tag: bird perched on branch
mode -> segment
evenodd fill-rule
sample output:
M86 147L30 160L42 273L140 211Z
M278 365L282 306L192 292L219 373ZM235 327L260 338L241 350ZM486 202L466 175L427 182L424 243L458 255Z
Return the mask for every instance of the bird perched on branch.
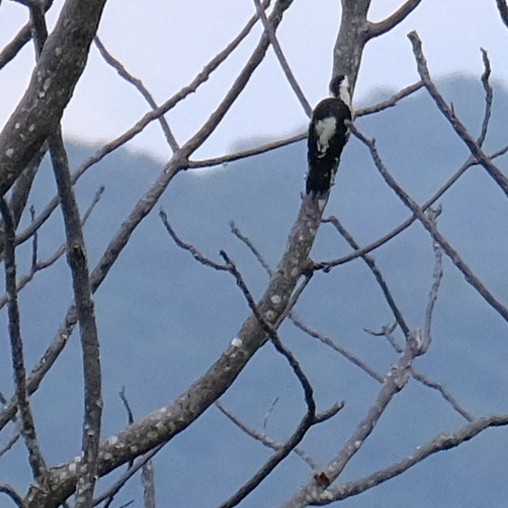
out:
M349 129L345 122L352 120L352 112L350 90L348 76L338 75L330 83L330 88L331 97L323 100L315 107L309 127L308 136L308 172L306 186L306 192L321 196L332 186L342 151L349 137Z

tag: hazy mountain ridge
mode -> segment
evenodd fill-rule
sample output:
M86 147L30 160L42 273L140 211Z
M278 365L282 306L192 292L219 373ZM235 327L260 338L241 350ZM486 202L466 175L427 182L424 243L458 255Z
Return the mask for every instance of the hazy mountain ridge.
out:
M204 268L173 244L154 211L141 225L96 296L104 367L105 435L119 431L127 421L116 392L125 384L136 417L169 402L210 365L237 331L249 310L230 276ZM300 143L231 164L206 176L180 172L160 202L180 236L217 261L219 249L225 249L238 264L256 296L266 287L266 276L245 247L231 236L228 223L232 218L274 266L281 256L304 189L305 143ZM433 342L427 355L417 362L419 368L447 386L475 415L506 410L508 373L504 367L508 358L506 325L471 289L447 259L444 280L436 311ZM200 421L174 440L155 462L158 497L177 506L215 506L249 477L269 454L234 428L212 408ZM413 470L375 490L342 503L345 507L390 506L438 506L484 507L488 489L490 506L502 506L508 492L505 479L507 435L504 430L490 431L455 451L436 455ZM404 188L422 204L467 157L467 151L422 90L392 109L357 122L366 135L375 137L383 160ZM361 259L326 274L317 274L296 309L307 322L332 336L384 373L395 357L388 346L363 333L363 328L377 329L393 320L376 284ZM444 209L437 225L502 302L508 301L506 213L505 198L481 168L472 168L459 184L439 201ZM281 335L298 356L315 386L321 408L340 398L347 406L337 418L312 433L303 445L324 462L356 425L379 388L362 373L286 324ZM402 393L383 417L378 430L347 469L343 479L366 473L407 455L424 440L464 424L439 397L415 384ZM410 215L380 178L363 146L353 138L345 151L326 215L337 214L361 244L374 240ZM156 177L163 164L121 149L90 170L77 185L81 208L85 208L100 185L106 185L105 193L84 229L93 265L134 203ZM227 405L258 429L274 396L281 396L267 429L275 438L283 439L303 414L301 391L282 360L268 347L259 352L224 399ZM81 413L81 372L78 342L75 336L34 399L43 448L55 462L66 460L78 450ZM373 253L411 327L421 326L432 275L432 245L427 233L416 224L402 236ZM44 272L20 294L24 336L30 363L37 359L54 333L71 299L68 270L63 259L49 272ZM293 457L241 505L246 507L275 506L310 473ZM475 134L479 132L483 107L482 86L469 80L452 80L441 86L459 115ZM487 151L505 145L508 93L496 87L491 132L486 142ZM350 251L326 223L321 229L312 257L330 260ZM60 216L56 214L40 232L41 254L49 254L64 239ZM47 160L33 202L39 212L55 191ZM0 460L1 479L20 486L19 465L7 456ZM73 168L93 151L92 147L72 146ZM64 414L48 411L48 398L55 395L66 402ZM0 367L0 389L11 386L7 357ZM138 496L136 482L117 500ZM48 284L57 288L64 279L65 290L47 294ZM24 454L19 448L16 452L24 465ZM506 169L506 157L497 163Z

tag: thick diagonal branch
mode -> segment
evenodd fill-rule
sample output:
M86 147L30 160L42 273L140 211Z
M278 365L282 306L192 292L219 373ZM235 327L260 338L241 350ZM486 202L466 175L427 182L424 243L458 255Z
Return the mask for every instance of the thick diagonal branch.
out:
M90 45L97 28L106 0L91 0L84 2L77 0L67 0L63 7L56 26L46 43L35 68L26 92L0 134L0 192L2 196L9 189L40 148L46 139L55 132L65 108L70 100L77 82L85 67Z

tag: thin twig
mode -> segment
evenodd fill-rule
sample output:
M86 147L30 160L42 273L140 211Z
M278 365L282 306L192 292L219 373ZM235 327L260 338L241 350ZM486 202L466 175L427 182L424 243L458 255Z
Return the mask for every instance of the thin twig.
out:
M128 418L128 423L131 424L134 422L133 412L132 411L130 405L126 396L125 386L122 386L121 391L120 389L119 395L126 410Z
M396 303L386 282L374 259L370 256L363 254L361 257L365 262L373 274L382 291L385 298L394 316L406 339L409 337L410 331L409 327L406 323L401 311ZM331 222L333 225L353 249L357 250L361 249L359 245L347 230L335 216L331 216L331 217L324 219L323 222Z
M230 226L231 232L243 243L245 244L252 253L260 264L270 277L272 276L272 271L269 265L259 251L254 245L250 239L242 233L233 221L231 221Z
M477 142L478 146L482 147L486 137L491 116L492 111L493 91L492 87L490 84L489 80L491 73L491 67L487 51L481 47L482 58L484 66L484 71L481 77L481 81L485 92L485 109L480 136L478 137Z
M92 506L97 506L110 498L120 491L121 489L127 482L133 476L149 461L164 447L165 443L163 443L152 450L146 453L138 459L136 461L133 466L125 471L109 489L94 499Z
M428 301L425 314L425 318L423 332L423 340L429 345L431 341L431 327L433 312L434 310L438 292L443 275L443 271L442 250L438 242L434 240L433 247L435 259L435 264L432 285L428 295ZM430 224L434 231L434 237L437 231L436 226L436 218L440 211L436 212L435 213L431 208L427 214Z
M387 99L371 106L366 107L355 110L355 117L357 118L380 112L385 110L396 106L400 100L414 93L423 87L424 87L424 82L421 80L404 88Z
M412 372L413 378L422 384L427 387L435 390L439 392L443 398L445 400L452 406L454 410L467 420L471 422L476 419L466 410L462 407L451 393L443 386L439 383L433 381L423 374L417 371L413 367Z
M31 265L31 269L32 273L34 271L37 264L38 254L38 233L39 232L35 231L32 242L32 252ZM31 205L29 210L31 218L32 223L35 217L35 206Z
M125 67L125 66L108 51L98 36L96 35L94 39L95 44L105 61L116 70L119 75L125 80L130 83L138 90L148 103L153 110L157 110L158 106L152 95L143 83L141 79L134 77ZM172 151L175 152L180 148L164 116L160 116L158 120L168 143Z
M265 431L263 432L257 431L249 427L223 405L220 401L216 401L215 405L219 410L222 413L235 425L246 434L250 437L258 441L266 447L270 448L275 451L279 450L284 445L277 442L267 436ZM293 451L298 456L312 469L317 469L317 462L309 455L299 447L295 447Z
M266 434L269 419L276 405L279 400L279 396L276 396L270 405L264 416L263 423L263 430Z
M312 114L312 109L292 71L290 66L283 52L275 33L273 26L266 16L265 12L259 0L253 0L256 7L257 13L263 24L265 30L268 34L271 44L283 71L289 83L300 103L305 112L305 113L309 118Z
M262 154L303 140L307 138L307 132L303 132L301 133L272 142L267 143L256 147L246 149L230 154L228 154L212 158L199 160L190 160L187 167L190 169L195 169L212 167L218 165L222 165L256 155Z
M370 329L364 328L365 332L375 337L384 337L395 351L399 354L403 352L403 349L398 343L393 335L393 333L397 326L397 321L390 325L383 325L380 331L375 331Z
M361 359L329 337L314 330L300 320L294 311L291 314L290 318L296 327L300 329L310 336L320 341L339 353L351 363L361 369L373 379L379 383L383 383L383 376L378 373Z
M0 458L9 451L12 447L18 440L21 436L22 430L22 426L20 420L16 419L14 428L11 436L6 442L0 449Z
M228 267L222 264L219 264L211 260L202 254L194 245L187 243L180 239L170 224L166 213L162 208L159 212L159 215L167 231L171 237L178 247L187 251L193 256L196 261L205 266L207 266L220 271L228 271Z
M126 411L127 413L127 420L129 425L131 425L134 421L134 417L128 400L126 394L125 386L122 386L121 391L120 389L119 395ZM128 464L128 468L132 467L134 462L132 459ZM113 495L110 500L108 503L113 501Z

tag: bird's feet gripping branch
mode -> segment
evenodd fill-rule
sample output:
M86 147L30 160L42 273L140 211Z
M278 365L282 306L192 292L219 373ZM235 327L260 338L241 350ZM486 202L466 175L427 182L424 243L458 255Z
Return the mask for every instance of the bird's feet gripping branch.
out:
M349 136L348 122L352 120L352 111L350 87L348 77L343 75L339 75L332 79L329 87L331 96L321 101L314 109L308 132L308 171L306 185L306 193L321 197L328 191L333 184L334 177L338 167L340 156Z

